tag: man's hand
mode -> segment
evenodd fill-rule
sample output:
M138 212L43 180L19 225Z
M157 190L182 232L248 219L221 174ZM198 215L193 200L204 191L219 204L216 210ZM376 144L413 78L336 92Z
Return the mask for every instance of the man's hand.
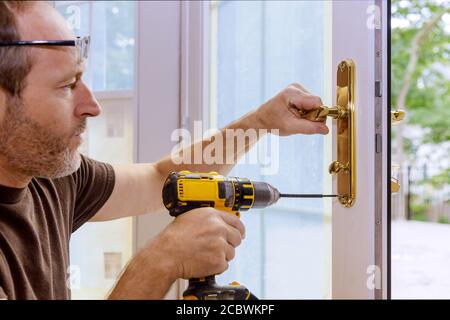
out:
M259 126L265 129L279 129L279 135L284 136L295 134L326 134L330 131L324 122L315 122L300 118L298 110L309 110L316 109L323 104L319 97L311 95L301 84L292 84L261 106L255 113L255 115L260 124Z
M236 248L245 236L245 228L241 220L232 214L224 212L211 208L200 208L185 213L176 218L172 223L133 258L111 294L110 299L162 299L174 281L179 278L185 279L203 277L223 273L228 267L228 262L234 258Z
M201 208L190 211L179 216L159 235L158 239L165 254L172 259L177 278L182 278L186 279L203 277L223 273L228 267L228 262L234 258L235 254L235 248L240 245L241 241L245 236L245 227L239 218L232 214L211 208Z

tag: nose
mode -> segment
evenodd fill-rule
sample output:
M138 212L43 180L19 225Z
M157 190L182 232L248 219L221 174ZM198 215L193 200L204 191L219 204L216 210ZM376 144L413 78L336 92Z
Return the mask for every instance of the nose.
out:
M94 117L98 116L101 112L101 108L97 101L92 92L86 85L83 81L78 82L77 93L75 111L75 116L82 118L90 117Z

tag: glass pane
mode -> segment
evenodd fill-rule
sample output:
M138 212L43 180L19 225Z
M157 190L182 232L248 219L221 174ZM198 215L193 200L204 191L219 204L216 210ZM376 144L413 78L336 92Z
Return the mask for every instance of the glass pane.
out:
M56 8L61 15L65 18L67 25L75 34L77 36L82 37L91 34L90 21L90 3L82 3L78 4L70 3L70 1L57 1L56 4ZM92 88L91 73L92 75L91 66L91 60L94 53L91 48L89 54L89 58L86 64L86 71L83 76L83 80Z
M93 70L93 89L96 91L126 89L131 89L133 85L134 65L134 3L130 1L109 1L105 2L93 2L93 16L92 49L94 53L92 62L95 67Z
M57 2L57 8L64 16L77 35L83 36L88 34L92 36L91 53L88 63L88 71L84 78L95 91L132 90L133 86L134 42L134 2L119 1L103 3L87 2L76 4ZM72 299L104 299L114 284L121 271L132 256L132 217L109 222L88 223L73 234L70 245ZM90 117L80 152L96 160L114 164L125 164L133 162L133 141L134 115L133 111L134 99L130 96L104 92L96 97L102 107L102 114L94 119Z
M251 1L247 2L218 2L211 5L212 37L212 73L211 122L221 128L264 102L291 83L296 82L302 83L311 92L322 97L329 97L324 61L329 58L325 49L328 39L328 3L319 1ZM218 278L223 283L235 280L243 283L260 298L326 298L331 296L331 231L329 214L325 208L331 206L322 200L282 200L270 208L246 212L241 215L247 227L247 237L237 252L237 256L226 273ZM324 181L324 161L329 155L325 154L324 136L295 136L279 138L279 171L273 175L262 175L261 165L240 164L229 174L269 182L284 193L323 193L325 188Z
M97 223L88 223L73 234L70 247L71 253L71 265L79 269L80 277L79 286L72 287L72 299L103 299L111 289L121 271L132 256L132 218L126 218L114 221ZM119 99L98 99L103 108L102 114L98 117L89 119L88 125L80 151L84 154L96 160L114 164L125 164L133 162L133 98Z
M391 93L392 109L406 109L406 117L402 122L392 127L391 149L392 159L391 176L399 184L397 192L391 195L391 241L392 299L450 299L450 267L450 133L450 60L448 40L450 36L450 14L448 10L448 1L443 5L437 7L433 1L416 2L395 0L391 4L392 15L391 26ZM413 39L410 35L427 34L427 40L422 43L418 52L413 47ZM430 29L429 21L438 18L435 25ZM412 52L417 52L420 58L416 61ZM408 87L406 96L401 91Z
M132 89L134 76L134 47L135 43L134 32L134 17L135 3L131 1L90 2L78 4L65 3L64 1L57 3L57 10L63 14L70 28L74 31L77 36L91 35L91 49L88 64L88 72L85 76L86 82L91 86L94 91L99 91Z

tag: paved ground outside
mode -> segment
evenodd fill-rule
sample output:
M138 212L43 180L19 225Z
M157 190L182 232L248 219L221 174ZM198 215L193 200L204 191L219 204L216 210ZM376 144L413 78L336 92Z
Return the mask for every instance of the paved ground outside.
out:
M392 226L392 299L450 299L450 225L426 222L410 221L393 221Z

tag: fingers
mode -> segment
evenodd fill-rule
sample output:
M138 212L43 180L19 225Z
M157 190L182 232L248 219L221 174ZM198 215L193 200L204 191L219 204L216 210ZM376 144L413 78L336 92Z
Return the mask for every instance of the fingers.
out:
M224 221L229 225L237 229L240 233L242 238L245 238L245 233L246 233L244 224L243 224L241 220L233 214L231 214L228 212L219 211L219 214Z
M323 105L322 101L321 101L320 97L311 95L306 95L298 89L290 91L292 92L292 93L289 98L289 104L295 105L296 108L300 109L309 110L316 109Z
M239 230L233 227L227 225L227 231L226 238L227 242L235 248L239 246L241 244L242 240L242 236Z
M288 107L288 109L296 118L301 119L302 115L299 108L292 104L289 104Z
M329 129L324 122L317 122L301 119L302 123L298 123L299 130L306 134L321 134L325 135L329 133Z
M326 120L317 122L301 119L301 115L300 110L313 110L323 105L320 97L312 95L300 84L294 83L288 87L287 91L288 97L288 103L287 107L290 113L294 115L295 118L291 119L290 127L293 132L307 134L321 134L325 135L329 133L329 129L326 125Z
M315 122L303 119L292 118L288 120L285 126L286 131L290 134L305 134L309 135L316 134L320 134L325 135L329 133L329 130L325 123L319 122Z
M229 262L234 259L235 255L235 248L227 243L226 245L225 243L225 258L227 262ZM228 268L228 265L227 266Z
M308 95L312 94L304 87L304 86L299 83L292 83L290 86L294 87L300 90L304 93Z
M304 86L298 83L294 83L287 87L285 91L287 98L288 105L294 105L296 108L301 109L309 110L318 108L323 104L320 97L312 95Z

